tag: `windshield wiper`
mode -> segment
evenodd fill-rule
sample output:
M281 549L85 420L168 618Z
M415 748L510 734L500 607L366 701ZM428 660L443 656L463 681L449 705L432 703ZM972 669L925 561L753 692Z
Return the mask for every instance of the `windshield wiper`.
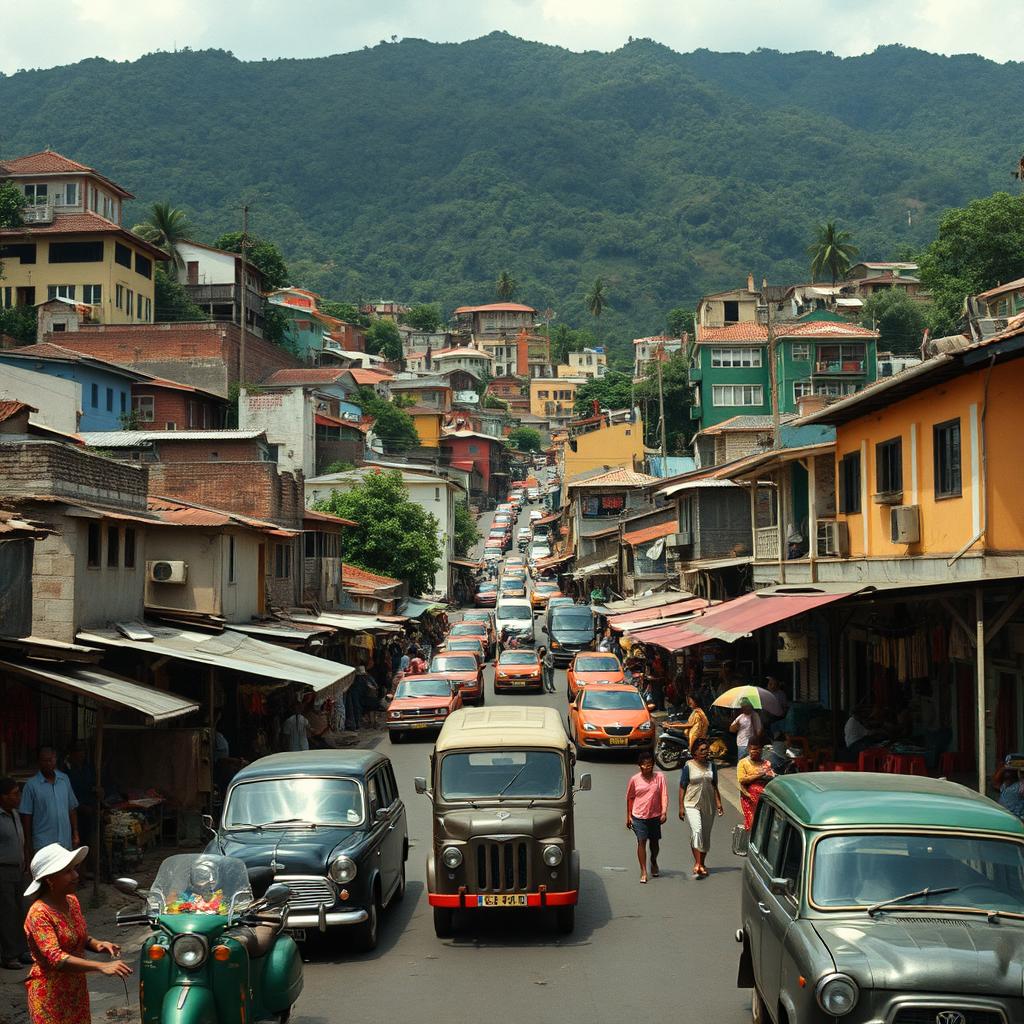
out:
M901 895L885 901L880 902L869 907L866 912L871 918L885 908L918 898L924 898L934 895L941 895L959 891L959 885L939 888L926 888Z
M289 819L278 819L259 824L249 823L244 823L228 828L228 832L260 831L277 825L294 824L300 823L305 827L315 829L317 825L311 822L306 822L299 818L291 818Z
M518 779L522 775L528 764L524 764L523 768L519 769L502 788L497 795L499 798L504 795L507 791Z

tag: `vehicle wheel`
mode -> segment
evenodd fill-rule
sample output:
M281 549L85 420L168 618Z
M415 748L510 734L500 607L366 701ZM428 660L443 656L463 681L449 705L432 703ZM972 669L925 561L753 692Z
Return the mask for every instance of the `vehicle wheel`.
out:
M751 1018L752 1024L771 1024L766 1005L756 986L752 990Z
M396 730L389 730L388 734L390 743L397 744L401 742L402 736L401 732Z
M279 1024L287 1024L291 1017L292 1007L290 1007L281 1013L278 1017Z
M556 928L559 933L565 935L571 934L574 930L575 926L575 913L576 909L575 905L569 905L556 908Z
M434 927L436 938L450 938L453 932L453 919L454 913L451 908L441 907L433 907L433 913Z
M680 767L683 759L681 750L673 746L662 747L660 744L656 744L654 750L654 758L656 763L662 770L671 771Z
M375 949L378 943L381 908L380 906L381 900L379 890L375 887L371 903L367 909L368 917L366 921L353 928L352 943L353 948L359 952L369 952Z
M399 883L392 897L392 903L399 903L405 898L407 882L406 873L406 864L404 861L401 867Z

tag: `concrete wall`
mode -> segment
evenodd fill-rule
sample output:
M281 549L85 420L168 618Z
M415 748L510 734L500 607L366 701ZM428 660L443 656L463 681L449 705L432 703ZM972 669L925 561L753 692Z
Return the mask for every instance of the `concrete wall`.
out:
M87 544L89 523L97 520L69 519L77 537L74 598L75 620L78 629L94 626L102 627L114 622L139 619L143 612L146 568L148 528L104 520L101 525L102 547L99 567L88 567L87 562ZM124 537L126 529L135 529L135 564L132 568L124 566ZM110 533L118 530L119 562L117 567L107 566Z
M68 433L75 433L78 429L78 419L82 406L81 385L76 381L62 378L2 362L0 366L0 399L23 401L39 411L31 415L31 421Z
M239 398L239 428L265 430L269 443L278 445L278 465L282 470L290 472L300 471L307 476L315 475L315 397L301 388L283 388L270 391L242 391Z

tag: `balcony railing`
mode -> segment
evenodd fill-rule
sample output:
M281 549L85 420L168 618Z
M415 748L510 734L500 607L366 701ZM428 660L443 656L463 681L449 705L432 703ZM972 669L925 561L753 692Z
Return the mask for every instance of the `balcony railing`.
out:
M832 375L843 374L863 374L865 371L865 362L856 360L846 360L842 361L819 361L815 363L815 373Z
M779 543L778 526L754 528L754 553L755 561L777 561L779 557Z

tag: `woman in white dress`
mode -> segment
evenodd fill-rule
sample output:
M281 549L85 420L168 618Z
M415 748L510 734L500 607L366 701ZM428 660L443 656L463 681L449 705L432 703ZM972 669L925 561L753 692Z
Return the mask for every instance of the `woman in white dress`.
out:
M718 786L717 766L710 760L708 740L702 737L691 748L691 758L682 769L679 798L679 818L687 822L691 832L691 847L694 859L693 877L700 880L709 874L705 862L706 855L710 848L711 833L715 816L721 816L724 812Z

